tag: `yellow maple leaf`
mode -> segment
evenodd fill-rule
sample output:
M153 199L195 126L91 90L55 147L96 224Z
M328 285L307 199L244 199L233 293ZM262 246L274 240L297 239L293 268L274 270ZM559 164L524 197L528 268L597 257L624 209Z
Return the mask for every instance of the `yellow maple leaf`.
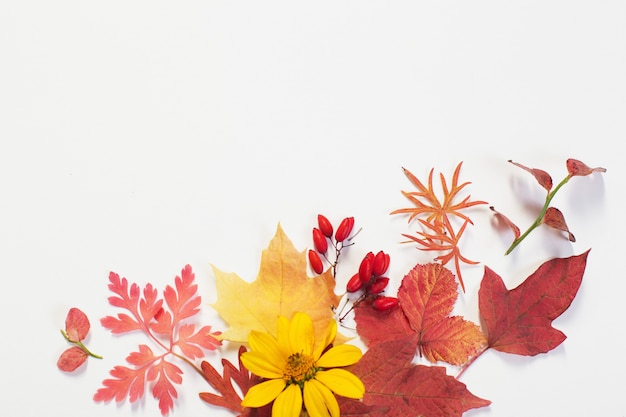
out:
M307 272L307 264L305 251L298 252L279 224L275 235L270 242L268 248L263 250L259 272L255 281L249 282L242 279L235 273L223 272L211 264L216 280L217 292L217 300L212 306L230 327L221 335L223 339L242 343L247 341L250 330L256 330L276 335L279 315L291 318L293 313L299 311L307 313L312 319L314 324L316 340L321 341L326 331L330 320L334 320L333 308L337 306L341 297L334 294L335 281L329 269L317 277L308 277Z

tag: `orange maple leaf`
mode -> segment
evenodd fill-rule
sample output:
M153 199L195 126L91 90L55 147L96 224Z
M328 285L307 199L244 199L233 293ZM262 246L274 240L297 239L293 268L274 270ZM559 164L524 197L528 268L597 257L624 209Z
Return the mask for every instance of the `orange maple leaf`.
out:
M265 332L276 336L279 315L290 317L297 311L306 312L314 322L316 340L322 340L330 321L335 319L333 309L338 305L341 297L334 294L335 281L329 269L313 279L307 275L306 251L297 251L279 224L274 237L262 254L260 269L255 281L251 282L244 281L237 274L223 272L212 265L216 280L217 292L217 300L212 306L230 327L222 335L223 339L239 342L247 342L250 331L255 330Z
M377 314L370 308L357 308L355 318L358 333L369 346L390 340L402 339L409 343L415 343L420 355L432 362L442 361L455 365L462 365L486 347L487 339L477 325L458 316L450 316L458 296L458 286L452 273L440 264L431 263L424 265L417 265L403 278L398 294L401 311L384 316Z

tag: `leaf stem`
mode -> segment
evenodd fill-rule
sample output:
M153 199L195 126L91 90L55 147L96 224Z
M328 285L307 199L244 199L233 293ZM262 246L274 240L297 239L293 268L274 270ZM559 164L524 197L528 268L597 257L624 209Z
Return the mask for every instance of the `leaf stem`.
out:
M94 353L89 350L80 340L76 341L70 339L66 332L64 330L60 329L61 333L66 340L71 343L76 345L86 353L90 356L98 359L102 359L104 357L102 356Z
M490 347L487 345L488 346L484 346L482 350L480 351L475 355L467 362L463 365L460 371L457 375L456 378L457 380L463 375L467 368L475 362L481 355L487 351Z
M569 181L572 176L568 175L550 192L547 194L545 202L543 207L538 216L535 220L525 232L512 242L511 246L509 247L505 253L505 256L511 253L532 231L539 226L540 226L552 200L559 189Z
M196 365L190 360L186 357L177 353L172 350L168 352L185 362L195 370L198 374L204 378L205 377L203 371Z

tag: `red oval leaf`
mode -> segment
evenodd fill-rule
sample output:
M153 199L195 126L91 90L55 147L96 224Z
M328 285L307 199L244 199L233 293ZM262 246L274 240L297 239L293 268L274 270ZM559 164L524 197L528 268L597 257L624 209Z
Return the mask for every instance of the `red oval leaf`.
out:
M570 176L586 176L591 174L594 172L606 172L606 169L601 167L591 168L582 162L578 160L570 158L566 162L567 169Z
M74 342L81 341L86 338L90 328L90 323L85 313L77 308L71 308L69 311L65 321L66 327L66 333L69 340Z
M60 356L57 362L57 367L61 370L65 372L72 372L82 365L87 360L88 354L83 350L77 346L73 346L64 351Z
M571 242L575 242L576 240L573 234L569 230L566 223L563 215L561 211L553 207L549 207L546 212L542 221L543 223L552 228L562 231L566 232L568 234L568 238Z

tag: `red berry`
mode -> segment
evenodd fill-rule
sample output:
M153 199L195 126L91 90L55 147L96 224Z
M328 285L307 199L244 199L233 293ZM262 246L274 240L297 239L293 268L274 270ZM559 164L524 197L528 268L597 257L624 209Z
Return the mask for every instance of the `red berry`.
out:
M390 259L389 255L383 252L384 251L379 251L376 255L374 260L372 264L372 271L374 275L379 276L383 275L387 270L389 265Z
M376 294L380 293L387 287L389 280L389 278L385 277L379 277L368 287L367 292L371 294Z
M310 264L313 271L317 274L321 274L324 270L323 264L321 259L317 252L313 250L309 250L308 255Z
M381 311L387 311L391 310L397 306L399 301L398 299L394 297L381 296L376 298L373 302L373 306L376 310Z
M372 259L371 257L366 255L361 262L359 269L359 276L361 280L365 283L369 282L372 277Z
M322 233L320 229L316 228L313 228L313 239L314 245L317 251L322 254L325 254L328 248L328 244L326 236Z
M318 225L323 235L329 238L332 237L333 231L333 227L329 220L324 216L320 214L318 214Z
M354 217L348 217L343 219L339 226L338 226L337 230L335 234L335 238L337 242L343 242L347 238L348 238L351 232L354 225Z
M360 278L358 273L357 273L352 276L352 277L348 282L346 287L347 291L352 293L357 291L362 287L363 283Z

